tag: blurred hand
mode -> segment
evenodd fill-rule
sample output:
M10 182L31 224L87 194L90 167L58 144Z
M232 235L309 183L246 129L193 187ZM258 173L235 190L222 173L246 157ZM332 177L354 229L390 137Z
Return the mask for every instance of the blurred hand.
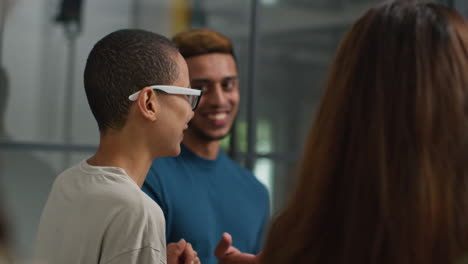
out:
M170 264L201 264L200 260L197 255L197 252L193 249L191 244L186 242L183 238L176 243L169 243L167 246L167 263Z
M231 235L227 233L223 233L222 237L215 250L214 254L219 260L218 264L259 264L260 262L261 252L257 255L250 254L241 252L236 248L232 246L232 239Z

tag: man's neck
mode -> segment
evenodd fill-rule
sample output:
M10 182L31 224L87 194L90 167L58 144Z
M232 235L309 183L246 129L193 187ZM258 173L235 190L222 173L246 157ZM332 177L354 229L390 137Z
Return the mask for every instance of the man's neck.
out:
M220 147L220 140L214 140L208 141L202 140L198 137L187 131L184 136L183 144L194 153L201 157L205 159L211 160L215 160L218 156Z
M150 152L146 152L142 142L135 141L134 143L124 139L128 136L122 133L109 133L101 137L100 143L97 151L94 156L87 160L90 165L97 166L101 166L118 167L124 169L130 178L136 182L138 186L142 186L147 174L153 160Z

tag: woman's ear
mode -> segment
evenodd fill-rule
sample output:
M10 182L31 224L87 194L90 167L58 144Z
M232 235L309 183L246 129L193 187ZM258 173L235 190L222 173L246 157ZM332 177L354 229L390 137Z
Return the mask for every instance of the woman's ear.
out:
M140 112L143 116L145 118L151 121L156 121L157 119L157 95L152 88L148 87L146 87L141 90L137 100L137 105Z

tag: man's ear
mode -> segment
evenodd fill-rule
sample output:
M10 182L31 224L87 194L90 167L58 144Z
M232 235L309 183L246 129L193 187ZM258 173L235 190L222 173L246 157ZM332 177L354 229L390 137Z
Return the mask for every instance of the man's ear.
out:
M144 87L141 91L136 102L139 110L143 117L151 121L156 121L157 117L157 95L153 90L153 89L149 87Z

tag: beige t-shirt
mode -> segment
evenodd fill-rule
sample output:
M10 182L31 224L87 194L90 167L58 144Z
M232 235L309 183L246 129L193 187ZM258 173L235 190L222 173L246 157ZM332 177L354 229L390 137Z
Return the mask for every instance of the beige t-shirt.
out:
M39 227L36 248L36 263L59 264L72 264L76 263L97 264L115 264L120 263L131 264L138 263L153 264L166 263L165 220L162 212L158 205L143 192L139 187L126 173L123 169L114 167L100 167L92 166L85 161L63 172L55 181L42 214Z

